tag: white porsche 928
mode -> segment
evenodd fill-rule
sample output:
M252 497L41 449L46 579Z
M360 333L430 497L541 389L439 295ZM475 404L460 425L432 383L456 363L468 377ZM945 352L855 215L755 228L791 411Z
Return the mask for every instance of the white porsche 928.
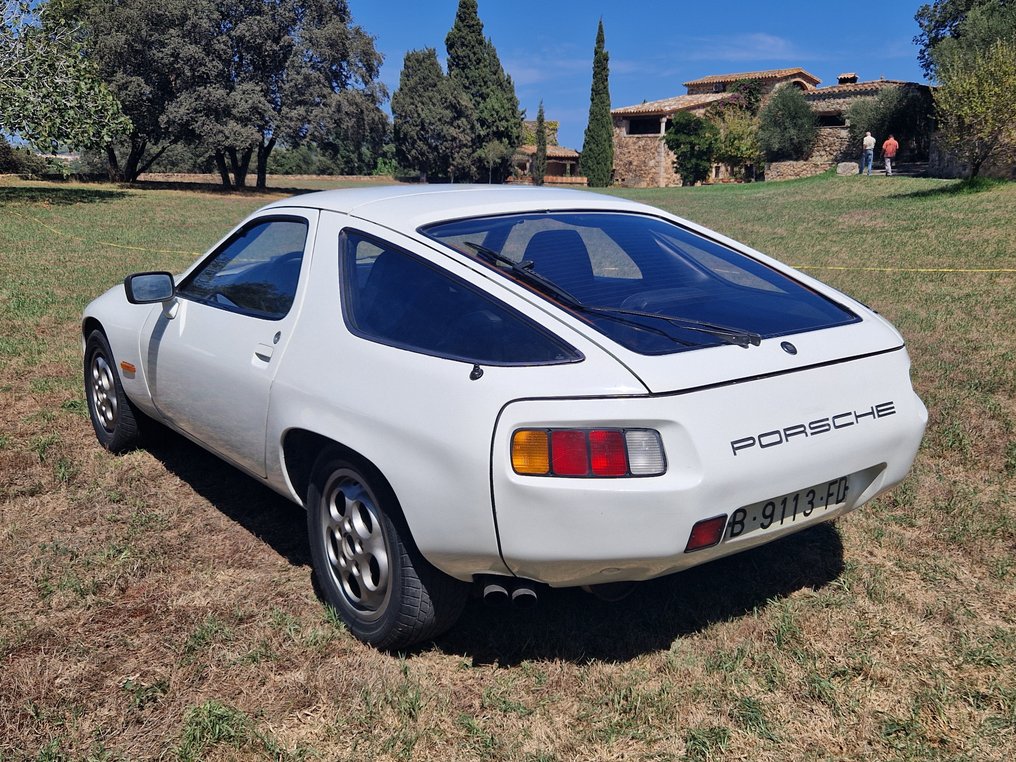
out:
M852 511L904 479L917 452L928 414L911 387L905 341L885 319L849 297L736 241L649 206L586 192L515 187L403 186L311 193L271 204L253 214L181 275L159 272L134 274L87 306L82 321L85 390L96 437L112 453L130 449L153 419L179 432L307 509L314 573L326 598L358 638L382 648L400 648L434 636L455 624L473 585L492 598L532 601L541 586L583 586L604 594L769 542Z

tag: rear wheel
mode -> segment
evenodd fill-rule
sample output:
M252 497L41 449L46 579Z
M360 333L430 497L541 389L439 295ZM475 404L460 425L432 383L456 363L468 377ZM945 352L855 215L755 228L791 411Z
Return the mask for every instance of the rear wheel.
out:
M140 414L126 396L123 390L108 341L102 331L96 330L87 337L84 356L84 385L91 421L97 438L104 448L118 454L134 448L138 445L140 431L139 422Z
M337 450L323 452L315 464L308 493L308 528L315 576L327 602L334 607L356 638L382 649L400 649L434 637L454 625L468 597L469 586L440 572L426 561L412 543L392 491L380 476L343 458Z

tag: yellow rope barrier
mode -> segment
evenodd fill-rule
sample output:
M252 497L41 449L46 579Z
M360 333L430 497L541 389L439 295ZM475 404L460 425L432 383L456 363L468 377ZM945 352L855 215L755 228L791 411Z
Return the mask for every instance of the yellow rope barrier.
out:
M794 265L795 269L810 270L858 271L881 272L889 272L938 273L1016 273L1016 268L1000 268L992 269L970 268L899 268L877 267L842 266Z
M979 268L902 268L851 266L828 266L799 264L792 266L797 269L810 270L853 271L913 273L1016 273L1016 268L997 268L993 269ZM14 210L8 210L19 216L31 220L57 235L84 243L121 249L153 253L180 254L189 254L197 257L201 252L167 249L152 249L143 247L126 245L109 242L96 241L90 242L86 239L63 232L47 224L36 218Z

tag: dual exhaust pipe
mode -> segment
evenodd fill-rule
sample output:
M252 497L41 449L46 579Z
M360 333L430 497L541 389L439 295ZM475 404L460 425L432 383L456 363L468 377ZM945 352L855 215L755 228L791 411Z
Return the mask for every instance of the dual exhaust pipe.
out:
M497 607L507 606L509 603L520 608L533 608L539 600L536 591L532 585L526 581L503 577L493 578L481 581L483 599L486 604Z

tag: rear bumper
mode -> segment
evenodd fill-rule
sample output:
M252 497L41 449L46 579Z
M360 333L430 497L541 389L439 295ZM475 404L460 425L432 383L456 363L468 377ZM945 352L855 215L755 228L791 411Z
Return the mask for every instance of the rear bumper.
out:
M507 405L499 418L491 454L495 514L504 562L516 575L560 586L643 580L661 576L753 547L853 510L903 480L913 463L927 420L927 410L911 389L907 352L901 350L849 362L687 393L625 398L520 400ZM536 477L516 475L510 465L511 432L526 427L603 427L653 428L661 433L668 464L667 473L658 477L608 479ZM728 539L711 548L684 552L694 523L853 474L851 497L837 506L763 531Z

